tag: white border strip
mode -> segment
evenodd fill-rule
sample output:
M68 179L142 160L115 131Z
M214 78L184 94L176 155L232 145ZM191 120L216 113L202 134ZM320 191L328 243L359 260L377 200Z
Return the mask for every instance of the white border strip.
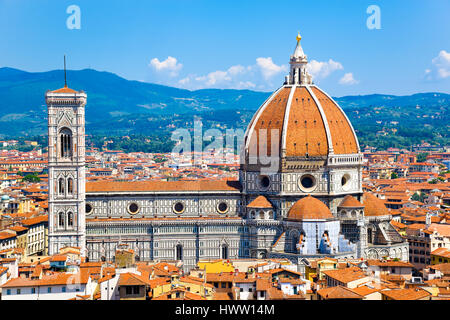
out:
M293 97L297 87L296 85L292 85L291 89L285 110L284 121L283 123L282 134L281 156L285 156L285 154L283 154L283 149L285 152L286 148L286 135L290 111Z
M244 136L244 142L247 137L247 141L245 143L244 150L246 151L250 142L250 138L258 119L262 113L268 105L277 95L281 90L288 86L283 85L283 86L276 90L264 103L256 112L253 117L250 123L250 125L247 129L247 131Z
M315 87L332 101L338 108L342 113L350 126L353 134L355 138L357 144L358 152L359 153L361 152L359 143L358 138L350 121L346 114L340 106L325 92L316 86L314 84L314 88Z
M310 87L309 85L305 86L307 90L313 99L317 106L321 115L323 123L325 128L328 141L328 152L329 156L334 154L333 143L330 130L326 116L324 111L318 99L313 92Z

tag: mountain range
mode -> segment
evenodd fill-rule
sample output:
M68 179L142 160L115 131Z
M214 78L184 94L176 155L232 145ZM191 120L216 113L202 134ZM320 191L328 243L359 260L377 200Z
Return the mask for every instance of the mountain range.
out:
M271 93L247 90L221 89L206 89L193 91L156 84L127 80L109 72L102 72L91 69L67 71L68 86L76 90L83 90L89 95L86 110L87 131L91 134L155 133L182 125L188 125L193 117L197 116L207 120L208 124L220 127L245 127L254 112ZM45 134L47 129L46 110L44 95L47 90L54 90L63 86L64 75L62 70L43 72L28 72L6 67L0 69L0 135L6 136L35 135ZM394 121L403 123L405 127L430 126L441 126L448 128L449 119L448 110L450 103L450 94L433 92L401 96L378 94L340 97L334 98L346 112L356 129L361 126L379 125L377 129L388 126Z

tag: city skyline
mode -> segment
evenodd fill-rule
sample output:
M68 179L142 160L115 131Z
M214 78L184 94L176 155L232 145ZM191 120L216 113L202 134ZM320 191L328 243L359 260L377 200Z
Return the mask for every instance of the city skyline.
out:
M298 309L297 301L328 300L354 302L373 300L448 301L450 297L450 153L449 85L450 81L449 2L391 1L347 1L221 2L209 0L147 1L0 0L0 110L0 278L0 300L113 300L177 300L183 303L160 307L166 318L189 316L216 318L225 315L293 317L286 303ZM201 306L191 301L208 301ZM326 308L335 315L337 308Z

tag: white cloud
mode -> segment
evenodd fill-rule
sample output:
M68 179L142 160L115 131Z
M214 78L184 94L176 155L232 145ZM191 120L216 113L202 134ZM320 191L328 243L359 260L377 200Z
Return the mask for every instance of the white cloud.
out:
M283 65L279 66L277 65L273 62L271 57L263 58L265 57L260 57L256 59L257 65L259 67L261 72L263 76L266 80L279 73L283 71L287 71L287 66Z
M188 77L184 78L178 81L179 83L179 84L183 85L187 85L190 81L190 79L191 78Z
M238 89L246 89L255 88L256 86L257 85L250 81L240 81L237 87L235 88Z
M251 67L245 67L241 65L234 65L229 68L225 71L219 70L211 72L206 75L200 76L193 76L192 80L196 81L195 88L200 88L218 86L220 85L228 87L239 88L244 88L252 87L252 83L248 81L242 81L238 79L241 75L242 76L250 70L251 70ZM181 84L185 85L189 83L189 78L185 78L182 83L180 79Z
M444 51L446 50L441 50L438 56L433 59L432 61L433 65L435 65L437 69L438 75L441 78L445 78L450 77L450 52Z
M169 56L166 60L161 61L157 58L153 58L150 62L150 66L151 66L157 71L161 72L165 71L169 71L169 75L173 77L178 75L178 71L181 70L181 69L183 65L180 63L178 63L177 59L173 57Z
M226 82L231 80L231 76L229 75L227 71L221 71L220 70L212 72L205 76L196 77L195 80L203 82L208 86L212 86L218 84L216 83Z
M233 66L228 69L228 73L231 75L236 75L241 74L245 72L246 68L240 65L237 65Z
M353 76L353 73L345 73L343 77L339 80L339 84L347 85L351 85L359 83L359 81L355 80Z
M341 63L335 61L331 59L330 58L328 62L320 62L316 60L311 60L308 64L307 68L309 73L313 76L313 80L314 78L318 79L322 79L327 77L333 72L337 70L342 70L344 69Z
M433 57L432 62L433 66L432 69L426 69L425 72L426 79L430 80L433 79L444 79L450 77L450 53L445 50L441 50L438 55L434 59Z

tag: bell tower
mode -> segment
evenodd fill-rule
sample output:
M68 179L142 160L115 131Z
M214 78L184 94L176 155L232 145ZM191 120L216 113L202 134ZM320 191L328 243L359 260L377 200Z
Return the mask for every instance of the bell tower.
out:
M49 181L49 255L58 253L60 248L67 246L80 247L82 256L86 256L85 236L86 232L85 219L85 107L87 100L87 95L82 91L78 91L68 88L66 79L65 58L64 59L64 69L65 83L63 88L52 91L47 91L45 96L48 109L48 159Z

